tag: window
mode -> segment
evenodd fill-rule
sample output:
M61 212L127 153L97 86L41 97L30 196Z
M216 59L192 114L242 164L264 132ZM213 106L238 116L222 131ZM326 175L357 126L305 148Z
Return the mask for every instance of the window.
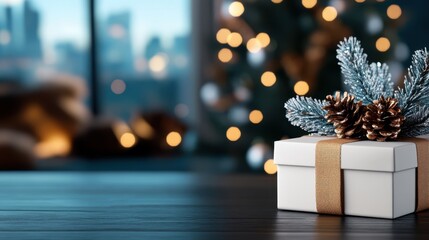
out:
M14 83L31 84L40 79L53 78L71 78L84 81L88 80L88 40L89 34L87 1L83 0L0 0L0 80L5 81L10 81Z
M96 7L98 56L100 107L102 115L118 117L127 120L138 112L157 111L175 113L179 117L186 119L189 115L191 98L189 96L189 86L193 85L190 79L190 29L191 23L190 0L161 0L155 1L125 0L121 1L113 0L99 0Z

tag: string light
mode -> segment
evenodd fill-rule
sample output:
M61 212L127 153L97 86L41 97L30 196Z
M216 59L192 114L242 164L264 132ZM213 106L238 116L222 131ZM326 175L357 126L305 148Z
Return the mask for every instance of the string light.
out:
M178 146L182 141L182 137L181 136L178 132L172 131L166 137L166 141L169 146L174 147Z
M307 94L309 90L309 86L307 82L303 81L298 81L294 86L294 92L298 95L303 95Z
M241 132L240 129L234 126L231 127L227 129L229 130L226 131L226 135L227 139L231 141L235 141L239 140L241 136Z
M330 22L336 19L337 15L338 14L336 9L334 7L330 6L326 7L325 7L322 12L322 18L326 21Z
M227 39L228 37L231 33L231 31L230 30L225 28L220 28L222 29L219 29L216 35L216 38L218 42L222 44L226 44L227 43Z
M394 20L399 18L402 14L402 11L399 5L394 4L390 5L387 9L387 15L390 19L394 19Z
M270 71L265 71L261 76L261 82L265 87L269 87L273 86L276 82L276 77L274 73Z
M116 94L118 94L118 95L123 93L126 89L126 85L124 81L120 79L115 79L117 80L112 81L111 86L111 91Z
M268 159L264 164L264 170L266 173L271 175L276 173L277 171L277 166L275 164L273 159Z
M254 53L256 53L260 51L262 47L261 43L260 42L257 38L252 38L247 42L246 46L249 52Z
M273 3L278 4L284 1L282 0L271 0Z
M304 7L308 9L310 9L314 7L317 3L317 0L302 0L301 2Z
M237 47L242 44L243 40L241 35L239 33L235 32L234 32L230 34L229 35L227 38L227 43L232 47Z
M267 47L270 43L270 38L268 34L266 33L263 32L259 33L256 37L256 38L259 42L262 48L263 48Z
M231 16L236 17L237 17L241 16L244 12L245 11L244 6L241 2L235 1L229 5L229 6L228 10Z
M127 133L123 133L120 138L120 144L125 148L130 148L135 145L136 141L135 135L129 132L125 132Z
M252 122L254 124L259 124L263 119L263 115L261 111L259 110L254 110L250 112L249 117L250 122Z
M231 50L227 48L225 48L221 49L218 53L218 57L220 61L226 63L230 61L231 61L231 60L233 56L232 52Z
M376 49L381 52L385 52L389 50L390 46L390 42L388 38L384 37L381 37L377 39L376 44Z

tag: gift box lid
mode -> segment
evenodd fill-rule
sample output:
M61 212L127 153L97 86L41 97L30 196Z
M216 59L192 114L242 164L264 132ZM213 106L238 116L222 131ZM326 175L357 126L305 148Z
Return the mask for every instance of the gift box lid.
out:
M360 141L343 144L341 147L341 169L349 169L375 171L395 172L403 170L417 167L417 157L416 148L414 143L397 141L389 142ZM305 136L298 138L276 141L274 148L274 160L276 164L281 165L302 166L315 167L315 155L317 142L321 140L334 139L334 137Z

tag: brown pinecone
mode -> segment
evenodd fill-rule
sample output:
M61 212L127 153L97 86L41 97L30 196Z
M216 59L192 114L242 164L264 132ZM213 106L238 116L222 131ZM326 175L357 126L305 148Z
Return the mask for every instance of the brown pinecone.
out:
M368 139L373 140L382 141L396 139L401 130L401 126L403 122L404 118L398 105L398 100L394 98L389 97L385 99L382 95L378 100L374 100L373 103L368 105L363 120L364 123L363 128L367 131L366 135Z
M344 92L342 99L340 92L336 91L335 97L329 94L326 98L328 105L322 108L328 111L325 117L329 123L333 123L335 130L335 132L338 138L361 138L365 135L365 131L362 128L363 123L362 119L365 112L365 107L362 103L362 101L354 102L355 97Z

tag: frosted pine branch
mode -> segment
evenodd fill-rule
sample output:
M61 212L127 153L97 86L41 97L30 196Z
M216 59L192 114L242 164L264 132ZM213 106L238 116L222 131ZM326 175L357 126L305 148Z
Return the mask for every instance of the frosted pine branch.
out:
M408 74L405 76L404 83L404 88L400 88L395 92L395 96L398 100L401 108L405 117L409 117L416 113L413 109L419 106L429 106L429 56L428 52L425 48L424 50L417 50L412 57L412 61L411 65L408 70Z
M369 66L367 59L367 55L364 53L360 43L357 39L353 37L345 38L345 39L338 44L337 54L337 58L341 67L341 71L345 79L344 83L350 87L350 93L354 95L357 99L362 101L365 104L370 104L381 96L389 97L393 95L393 84L391 78L387 64L373 63Z
M429 107L425 106L417 106L413 108L412 108L409 113L409 117L406 118L402 127L401 134L402 136L413 137L419 136L422 135L429 134Z
M301 97L297 96L296 98L292 98L288 100L285 104L286 112L286 116L293 126L297 126L308 132L312 133L316 133L322 135L334 135L334 129L333 125L327 122L325 118L326 110L321 109L326 105L326 102L307 97Z
M379 99L381 96L388 97L393 96L394 92L393 82L391 80L391 75L389 71L389 66L384 63L382 64L379 62L375 63L371 63L370 66L370 72L369 76L370 78L369 82L371 85L370 87L373 100Z

